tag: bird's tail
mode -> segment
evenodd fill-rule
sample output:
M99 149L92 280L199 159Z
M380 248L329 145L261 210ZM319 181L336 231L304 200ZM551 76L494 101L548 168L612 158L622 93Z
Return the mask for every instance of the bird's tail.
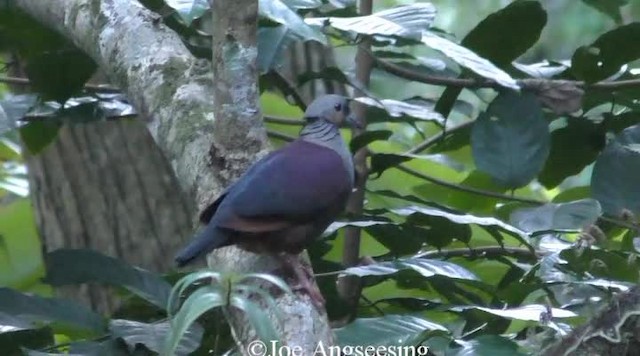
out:
M195 236L189 244L185 247L176 255L175 260L178 267L181 267L193 261L198 258L203 256L217 248L228 245L229 238L224 232L212 225L209 225Z

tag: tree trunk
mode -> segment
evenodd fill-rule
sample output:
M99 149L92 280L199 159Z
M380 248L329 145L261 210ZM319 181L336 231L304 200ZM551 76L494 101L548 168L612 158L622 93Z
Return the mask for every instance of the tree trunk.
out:
M41 236L45 252L61 248L89 248L124 260L131 264L158 272L168 271L174 251L189 238L192 228L190 206L183 196L169 166L142 123L136 121L111 121L61 127L56 140L37 155L28 157L27 162L37 225ZM65 288L63 295L82 300L101 312L111 312L117 305L104 288L82 286Z

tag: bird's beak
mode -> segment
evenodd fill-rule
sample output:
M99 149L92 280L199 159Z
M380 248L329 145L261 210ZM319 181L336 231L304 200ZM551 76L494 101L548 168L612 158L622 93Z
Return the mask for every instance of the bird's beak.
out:
M350 127L360 129L364 129L364 126L361 121L354 115L356 114L351 113L351 114L347 116L346 121Z

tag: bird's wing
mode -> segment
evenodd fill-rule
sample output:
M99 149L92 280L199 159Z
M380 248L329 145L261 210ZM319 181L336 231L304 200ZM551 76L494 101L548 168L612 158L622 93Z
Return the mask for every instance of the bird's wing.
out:
M242 177L234 184L220 204L213 218L217 226L239 231L254 232L272 231L296 224L311 222L325 217L333 211L341 209L352 187L349 175L339 155L329 148L298 140L284 148L274 152L257 163Z

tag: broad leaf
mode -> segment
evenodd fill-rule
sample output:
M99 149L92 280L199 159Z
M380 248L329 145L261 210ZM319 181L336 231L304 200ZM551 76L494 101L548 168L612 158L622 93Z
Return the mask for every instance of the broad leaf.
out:
M318 18L309 18L305 20L308 23L317 26L324 26L328 25L339 30L347 32L352 32L365 35L373 35L404 38L412 39L416 41L420 41L421 32L429 28L434 20L436 11L434 7L429 3L418 3L414 4L401 6L381 11L371 15L345 18L340 17Z
M481 335L469 341L457 340L457 343L463 345L459 348L455 348L448 350L446 354L449 356L486 356L490 355L499 356L523 356L527 354L519 351L518 345L513 341L498 335Z
M130 266L123 261L89 250L60 249L49 253L45 257L47 275L44 281L54 286L60 286L92 282L104 283L125 288L138 296L163 309L166 307L171 289L171 285L157 275L137 267Z
M259 0L259 15L279 24L287 30L287 36L292 36L299 40L314 40L324 44L326 44L326 38L320 31L307 24L293 9L288 6L281 0Z
M482 113L474 124L471 135L472 153L478 169L488 174L505 186L511 188L516 188L526 185L540 172L547 158L550 148L550 137L548 125L543 115L539 102L533 94L527 93L519 94L511 92L502 92L489 106L486 111Z
M415 316L409 315L387 315L387 316L376 318L359 318L344 327L335 330L339 345L348 345L352 346L359 345L373 346L382 345L386 346L397 345L416 345L426 338L430 332L434 332L438 334L448 334L448 330L443 326Z
M636 213L640 212L640 189L637 188L640 181L640 170L632 167L640 167L640 153L632 149L628 146L640 143L640 125L635 125L624 130L611 141L597 159L593 171L591 182L591 189L593 197L601 203L604 211L609 214L619 216L625 209Z
M490 79L507 88L515 89L519 89L517 82L507 73L502 70L488 60L480 56L469 49L458 44L429 32L424 32L422 36L421 41L428 46L440 52L450 58L463 67L468 69L485 78Z
M473 273L458 265L444 261L433 260L418 258L412 258L410 259L401 259L393 261L382 262L364 266L351 267L344 270L343 274L355 275L360 277L371 276L385 276L398 273L403 270L412 270L418 273L424 277L432 277L437 275L456 279L479 280Z
M537 304L531 304L520 307L501 309L482 307L477 306L467 307L461 307L457 309L476 309L491 314L505 318L514 320L531 321L540 321L542 314L547 312L547 308L543 305ZM550 308L552 318L569 318L578 316L575 312L557 308Z
M480 217L436 208L432 207L411 206L403 208L391 210L398 215L407 216L414 214L423 214L431 216L436 216L443 217L453 222L460 224L474 224L486 227L494 227L506 232L524 242L528 241L529 237L526 233L511 225L505 223L493 217Z
M604 34L591 44L587 46L583 46L577 49L573 55L572 60L571 71L577 78L590 83L603 80L618 72L623 65L640 58L640 48L636 45L640 39L640 23L636 22L623 26L621 26Z
M444 123L444 118L439 114L433 111L430 107L422 105L414 104L396 100L388 99L377 100L367 97L358 97L353 99L368 106L367 119L369 123L379 122L398 121L402 122L419 120L430 121L440 124Z
M82 305L67 300L54 298L44 298L25 294L6 288L0 288L0 311L5 315L9 315L22 320L24 322L30 323L34 326L50 325L55 324L57 330L72 330L80 333L89 334L98 334L105 331L105 323L102 317Z
M196 19L201 17L206 11L210 9L209 2L206 0L165 0L166 4L170 7L176 10L179 15L188 27Z
M109 324L109 330L114 338L121 338L127 345L130 352L134 351L137 344L141 344L152 351L160 353L165 341L169 334L171 326L168 321L150 324L135 321L118 319L112 319ZM199 346L203 335L203 329L199 325L194 323L186 332L178 344L174 354L179 355L188 355L195 351Z
M589 199L576 201L567 203L555 204L551 203L533 208L522 208L515 211L511 214L510 219L511 224L529 233L541 231L564 230L571 230L578 231L595 223L602 213L602 209L597 200Z
M583 169L594 161L599 153L605 146L605 125L601 124L597 124L585 118L569 118L566 126L555 130L551 134L551 144L550 153L542 171L539 176L539 180L545 187L550 188L556 187L566 178L580 173Z

